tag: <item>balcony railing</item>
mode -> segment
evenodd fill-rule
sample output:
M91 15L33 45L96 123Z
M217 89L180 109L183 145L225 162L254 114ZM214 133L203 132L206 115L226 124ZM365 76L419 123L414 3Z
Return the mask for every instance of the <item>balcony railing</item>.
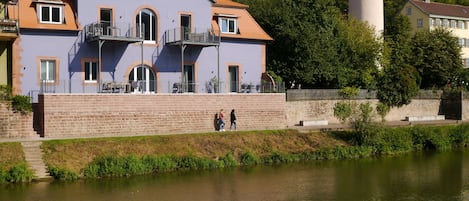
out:
M185 27L181 27L181 28L170 29L170 30L165 31L165 35L164 40L165 40L165 44L179 44L183 43L187 44L204 45L218 45L220 42L220 33L215 31L212 29L206 29L198 30L195 28L191 30Z
M142 41L143 37L137 29L130 24L122 23L115 23L115 24L96 22L98 23L94 23L86 25L84 30L85 32L85 37L87 41L97 40L100 39L112 40L135 41Z

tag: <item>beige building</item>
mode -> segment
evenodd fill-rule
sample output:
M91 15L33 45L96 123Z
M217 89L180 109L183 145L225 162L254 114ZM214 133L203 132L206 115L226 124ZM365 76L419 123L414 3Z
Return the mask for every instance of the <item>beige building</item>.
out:
M466 68L469 68L469 6L454 5L432 2L429 0L409 0L402 9L401 14L408 17L414 32L420 30L429 29L444 28L450 30L454 36L458 38L459 44L462 48L462 53L463 63Z

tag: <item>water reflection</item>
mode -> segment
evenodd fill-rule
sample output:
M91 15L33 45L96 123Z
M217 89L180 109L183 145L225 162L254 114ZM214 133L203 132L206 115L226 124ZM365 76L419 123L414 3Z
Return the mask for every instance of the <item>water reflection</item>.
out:
M121 179L92 180L73 182L44 182L22 185L5 185L0 188L0 200L49 201L79 201L83 200L114 201L189 200L194 201L201 200L206 201L215 200L286 200L290 201L303 200L435 200L465 201L469 199L469 152L430 153L422 153L390 158L301 163L276 166L268 166L207 171L198 171L134 177Z

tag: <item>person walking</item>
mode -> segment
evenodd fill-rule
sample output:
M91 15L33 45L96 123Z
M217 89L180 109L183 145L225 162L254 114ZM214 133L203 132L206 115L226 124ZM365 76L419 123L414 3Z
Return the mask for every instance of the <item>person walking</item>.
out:
M231 113L230 114L230 130L236 130L237 128L236 122L236 118L235 109L232 109Z
M219 113L219 117L218 115L219 121L219 131L223 132L224 130L225 132L225 124L224 115L225 117L224 111L222 108Z

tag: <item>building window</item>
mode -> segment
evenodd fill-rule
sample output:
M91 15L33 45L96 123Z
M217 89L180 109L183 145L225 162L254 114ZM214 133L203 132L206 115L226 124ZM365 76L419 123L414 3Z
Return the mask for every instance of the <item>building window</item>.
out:
M149 9L141 9L136 17L137 31L138 36L143 37L145 41L150 42L154 42L156 41L157 27L156 28L157 23L157 19L155 13Z
M449 20L445 19L443 21L443 26L446 28L450 27L449 26Z
M436 19L436 25L437 27L441 27L442 23L441 25L441 19Z
M465 22L463 21L458 21L458 28L461 29L465 29Z
M465 58L463 61L464 65L465 68L469 68L469 58Z
M223 33L237 34L237 19L235 18L219 18L219 22L221 31Z
M465 39L465 47L468 48L469 48L469 39Z
M89 82L93 83L97 82L98 72L98 62L94 61L88 61L84 62L84 80L85 82Z
M412 13L412 7L408 6L410 7L407 7L406 12L407 15L411 15Z
M457 26L456 25L456 21L455 20L451 20L451 28L456 28Z
M458 40L458 44L462 47L466 46L465 45L465 41L467 40L463 38L459 38Z
M419 18L418 20L417 18L417 26L418 28L422 28L423 26L423 19Z
M63 17L63 6L59 5L45 5L39 4L38 7L38 16L41 23L61 24L64 22Z
M40 80L43 82L50 82L52 83L56 81L56 61L54 60L41 60L40 63L40 69L41 73L40 76Z

